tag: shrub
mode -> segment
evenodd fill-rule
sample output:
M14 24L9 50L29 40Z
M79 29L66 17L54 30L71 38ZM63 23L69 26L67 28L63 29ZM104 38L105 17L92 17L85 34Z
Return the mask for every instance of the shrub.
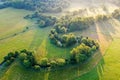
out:
M48 59L47 58L43 58L40 60L40 64L42 67L46 67L48 64Z
M56 58L57 66L64 66L66 62L65 63L65 59L61 58L57 59Z
M19 52L21 53L27 53L27 51L28 50L24 49Z
M57 65L56 61L52 60L50 63L50 66L53 68L57 66Z
M38 65L34 65L33 69L34 68L36 70L40 70L40 66Z
M24 61L23 59L23 64L26 68L30 68L31 66L31 62L29 60L25 59Z

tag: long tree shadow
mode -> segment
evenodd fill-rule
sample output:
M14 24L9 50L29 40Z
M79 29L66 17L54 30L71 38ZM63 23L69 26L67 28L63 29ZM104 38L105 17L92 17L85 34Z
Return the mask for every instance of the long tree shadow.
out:
M85 74L84 74L81 76L73 80L101 80L101 76L103 75L104 69L104 63L105 65L103 57L99 62L92 70Z
M97 26L96 26L99 30L98 34L99 33L100 33L104 36L105 40L110 41L108 40L113 40L112 34L115 34L115 28L107 21L99 21L101 22L97 22Z
M70 66L66 67L63 69L58 70L54 71L50 71L49 73L48 80L57 80L55 79L60 80L75 80L82 76L84 76L84 74L91 72L93 69L97 67L97 71L96 69L93 73L96 73L95 77L97 77L98 79L96 80L99 80L99 75L101 76L104 69L103 65L104 67L104 60L101 54L101 52L98 52L96 53L87 61L85 63L81 65ZM86 79L80 79L83 80L90 80L88 78ZM90 77L93 75L89 76ZM93 80L95 79L90 79ZM99 74L98 73L99 70Z
M48 27L42 29L36 26L36 28L34 32L35 32L34 35L33 39L29 47L30 50L37 50L43 41L44 39L45 41L48 36L49 32L51 29L52 28Z

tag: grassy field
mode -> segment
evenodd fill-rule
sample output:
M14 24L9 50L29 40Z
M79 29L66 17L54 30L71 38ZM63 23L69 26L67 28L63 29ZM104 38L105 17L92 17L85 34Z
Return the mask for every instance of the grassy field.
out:
M23 35L22 33L20 34L15 36L11 36L12 35L13 35L18 32L23 31L26 26L31 24L30 22L22 18L27 14L31 12L23 10L11 9L13 8L7 8L5 9L0 10L0 15L1 13L0 18L0 56L1 54L0 59L0 63L3 59L3 58L8 52L20 49L27 48L28 48L30 44L34 34L33 31L29 31L24 33ZM9 37L10 35L11 37ZM29 36L30 35L32 36Z
M120 73L118 69L119 65L119 47L120 39L115 38L119 38L120 30L120 23L119 21L115 19L110 19L112 20L98 22L97 21L95 25L91 25L87 30L80 32L81 31L74 32L76 35L80 35L87 36L96 40L100 43L100 52L98 52L92 56L92 58L88 60L85 64L77 66L73 66L62 69L61 70L44 72L37 72L29 70L24 69L17 61L13 63L10 67L4 70L0 69L0 80L57 80L76 80L74 79L81 80L110 80L109 76L111 76L111 80L115 80L119 79L119 73ZM38 27L32 22L28 20L23 19L23 17L27 14L32 13L30 12L25 10L21 10L9 8L4 9L0 10L0 58L0 63L3 59L3 58L8 52L18 50L24 49L28 49L34 51L35 51L35 56L38 61L41 56L44 57L52 58L63 57L68 57L69 53L69 51L73 48L67 48L65 49L56 47L49 42L48 37L49 32L52 27L48 27L42 29ZM25 30L26 26L30 26L31 24L32 26L29 30ZM8 37L10 35L15 35L13 34L18 33L17 35ZM24 29L25 31L26 32L22 32Z
M40 28L35 25L32 21L26 20L22 17L26 16L26 15L31 13L30 11L14 9L11 8L8 8L0 10L0 40L0 63L3 59L3 58L8 52L18 50L24 49L28 49L36 52L35 56L40 57L42 54L45 57L55 58L58 57L66 57L69 55L69 51L73 48L62 49L64 48L59 48L50 43L49 39L48 38L49 31L50 31L52 27L43 28L43 29ZM26 27L32 25L30 29L28 30L26 30ZM45 55L44 52L41 50L43 50L47 53ZM24 31L26 32L23 32ZM18 35L15 35L16 34Z
M75 80L120 80L120 68L119 70L120 66L120 61L119 56L120 58L120 52L119 54L120 50L119 47L120 47L119 43L120 45L120 39L114 39L114 40L108 49L105 55L98 65L92 70L86 74L85 74L78 79Z

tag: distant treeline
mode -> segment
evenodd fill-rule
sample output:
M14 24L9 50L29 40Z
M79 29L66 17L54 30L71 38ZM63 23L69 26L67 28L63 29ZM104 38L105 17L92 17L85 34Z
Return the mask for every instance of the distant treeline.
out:
M50 26L53 26L55 23L57 19L55 18L57 17L47 16L42 14L38 12L34 12L36 13L26 15L24 18L27 19L32 19L36 20L36 25L37 23L38 27L42 28Z
M69 2L66 0L2 0L4 1L0 1L4 3L0 5L0 8L13 7L14 8L23 9L35 11L44 12L56 13L61 12L63 8L65 8L69 6Z

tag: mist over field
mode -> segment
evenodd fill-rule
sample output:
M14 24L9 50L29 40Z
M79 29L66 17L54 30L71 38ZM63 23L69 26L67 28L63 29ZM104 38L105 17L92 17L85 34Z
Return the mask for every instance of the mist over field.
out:
M68 11L72 12L75 11L81 10L81 15L90 16L94 16L100 14L108 14L113 12L114 10L119 8L120 7L119 2L120 4L120 0L70 0L70 6L68 8L64 10L65 12Z

